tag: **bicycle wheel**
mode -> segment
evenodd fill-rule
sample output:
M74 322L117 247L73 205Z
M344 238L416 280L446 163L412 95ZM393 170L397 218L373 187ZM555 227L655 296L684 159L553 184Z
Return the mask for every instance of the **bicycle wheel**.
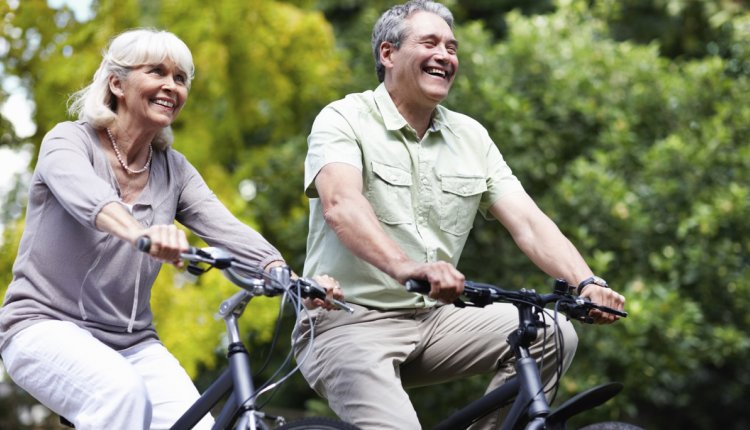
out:
M289 422L275 430L359 430L359 428L351 424L338 420L326 418L314 417L316 418L305 418L297 421Z
M587 425L579 430L644 430L643 428L632 424L621 422L603 422Z

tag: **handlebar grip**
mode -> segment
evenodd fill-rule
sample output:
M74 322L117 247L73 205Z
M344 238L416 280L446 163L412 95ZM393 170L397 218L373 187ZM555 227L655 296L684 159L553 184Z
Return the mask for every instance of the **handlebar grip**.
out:
M431 287L430 282L426 280L408 279L405 284L406 290L410 292L414 292L423 294L427 294L431 292Z
M144 235L139 237L136 241L136 248L145 253L149 253L151 245L151 241L149 237Z
M621 317L628 317L628 313L624 311L621 311L604 306L598 306L598 309L604 312L612 314Z
M149 253L151 245L151 239L147 236L143 235L138 238L135 245L137 249L145 253ZM193 246L189 246L187 250L184 254L195 255L199 255L204 254L201 249Z
M301 287L300 292L302 297L313 298L317 298L331 303L335 306L349 313L354 313L354 309L349 306L346 302L333 298L327 298L326 290L315 281L311 279L303 278L297 278L296 283Z

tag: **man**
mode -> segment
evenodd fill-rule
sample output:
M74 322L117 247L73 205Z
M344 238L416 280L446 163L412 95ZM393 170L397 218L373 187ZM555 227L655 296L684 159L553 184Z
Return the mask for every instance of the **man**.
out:
M583 295L602 305L622 310L625 299L593 274L577 250L526 193L480 123L439 105L447 96L458 70L458 43L452 31L453 19L449 10L436 2L417 0L386 10L374 27L372 42L380 84L375 90L350 95L327 106L318 116L310 133L305 180L311 207L306 273L328 273L341 282L348 301L357 305L355 314L316 312L314 351L304 342L297 345L298 360L310 353L301 370L307 380L341 418L365 429L420 429L419 421L403 387L431 384L482 373L495 373L489 389L502 385L513 373L513 356L505 340L517 324L517 310L511 305L494 305L483 308L460 308L438 305L452 302L463 290L464 276L455 268L477 211L500 220L523 252L548 275L584 285ZM563 368L568 369L578 340L569 321L556 328L563 337ZM542 376L549 386L555 382L553 331L549 329ZM432 285L429 297L405 291L403 284L408 278L425 279ZM541 338L532 350L538 362L542 357ZM616 318L598 313L597 323L612 323ZM497 424L497 415L480 424L483 429ZM307 333L310 328L303 324L298 329Z

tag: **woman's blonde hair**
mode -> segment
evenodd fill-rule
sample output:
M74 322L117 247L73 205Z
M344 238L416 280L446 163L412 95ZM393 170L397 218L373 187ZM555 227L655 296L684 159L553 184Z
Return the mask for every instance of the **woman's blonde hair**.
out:
M132 69L144 65L161 63L166 60L172 60L187 77L186 85L188 89L194 76L194 66L191 53L186 44L171 32L153 29L132 29L124 32L113 38L103 54L103 59L90 84L72 95L69 100L69 113L79 119L90 123L97 128L109 127L117 117L117 99L109 89L109 78L113 75L124 81ZM152 143L156 149L164 150L173 142L171 127L167 126L159 132Z

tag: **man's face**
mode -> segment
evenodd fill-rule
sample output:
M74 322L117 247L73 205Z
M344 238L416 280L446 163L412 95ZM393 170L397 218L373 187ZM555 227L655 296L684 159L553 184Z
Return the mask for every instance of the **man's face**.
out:
M398 98L411 103L436 105L446 98L454 80L459 64L457 54L458 44L449 25L438 15L427 12L417 12L408 18L406 36L398 50L393 47L381 49L381 55L385 58L383 63L386 67L386 81L390 80L389 90Z

